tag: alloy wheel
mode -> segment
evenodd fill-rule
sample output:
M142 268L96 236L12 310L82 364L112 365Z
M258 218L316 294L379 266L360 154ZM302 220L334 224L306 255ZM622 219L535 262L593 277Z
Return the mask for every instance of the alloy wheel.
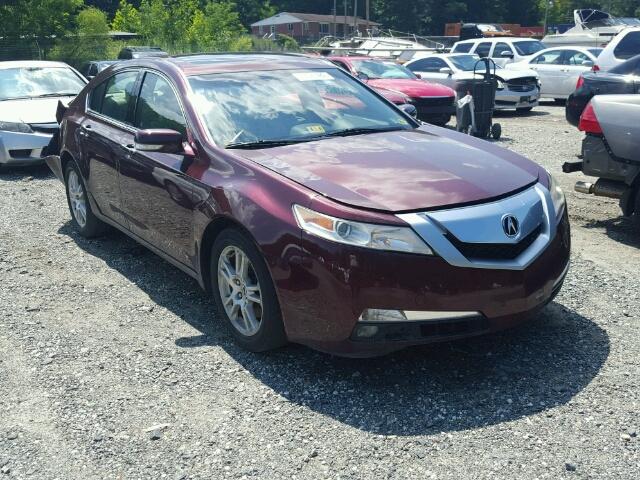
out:
M263 314L262 297L260 285L254 268L249 258L239 247L231 245L223 249L218 260L218 287L223 306L234 328L244 336L251 336L256 334L260 328Z
M74 218L80 227L83 228L87 222L87 208L86 199L82 185L78 175L74 170L70 170L67 181L68 185L68 190L71 208Z

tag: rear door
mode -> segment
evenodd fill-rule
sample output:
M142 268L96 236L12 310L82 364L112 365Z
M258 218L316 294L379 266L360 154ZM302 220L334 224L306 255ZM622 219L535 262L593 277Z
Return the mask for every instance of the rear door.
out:
M132 114L134 94L139 75L139 70L127 70L116 73L94 88L90 95L87 113L80 126L80 140L81 160L87 169L87 181L90 192L102 213L123 226L128 226L122 210L118 174L121 159L128 152L121 146L133 142Z
M583 62L593 62L593 58L583 52L576 50L564 50L562 61L563 72L564 74L561 80L561 84L559 92L562 96L562 98L568 97L573 91L580 75L591 70L591 66L584 66Z
M539 54L532 58L529 64L530 68L538 73L541 84L541 96L550 97L558 96L562 90L563 78L564 72L562 72L563 68L562 62L563 56L563 50L550 50L543 53Z
M192 185L188 176L184 172L191 159L182 154L175 154L137 150L132 139L128 144L122 146L128 151L121 161L120 178L124 210L132 232L182 263L191 267L195 250L192 227L193 223L193 206ZM146 129L169 129L181 132L186 143L187 138L187 126L182 106L175 89L170 80L158 72L145 71L134 112L134 127L139 130Z

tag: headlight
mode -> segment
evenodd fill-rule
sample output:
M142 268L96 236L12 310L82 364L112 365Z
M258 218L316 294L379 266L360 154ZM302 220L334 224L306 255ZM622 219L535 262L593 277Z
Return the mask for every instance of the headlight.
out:
M554 207L557 220L559 219L565 206L566 202L565 196L561 188L551 173L547 172L549 176L549 189Z
M4 131L22 133L33 133L33 131L29 125L24 123L4 122L0 120L0 131Z
M505 83L500 80L497 80L497 89L500 90L504 89L505 85L503 84Z
M434 255L432 251L411 228L395 226L363 223L345 220L322 214L298 205L293 205L293 211L300 228L309 233L331 241L372 249Z

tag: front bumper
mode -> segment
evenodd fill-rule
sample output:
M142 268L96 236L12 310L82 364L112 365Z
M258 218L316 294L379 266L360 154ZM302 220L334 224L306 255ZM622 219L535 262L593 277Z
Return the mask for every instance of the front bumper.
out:
M2 131L0 134L0 165L21 166L40 164L44 162L41 157L42 151L51 141L52 134L39 132L29 133L22 133Z
M568 269L570 252L569 218L565 211L555 234L543 252L525 268L518 270L494 268L465 268L452 265L440 257L376 251L332 243L303 233L302 245L305 255L296 274L296 282L285 291L279 291L288 339L323 351L346 356L373 356L383 354L409 346L468 337L512 327L531 317L558 293ZM477 317L440 321L385 323L376 335L362 339L355 334L355 329L363 323L358 320L365 309L424 311L468 311L480 313Z
M540 98L540 89L536 88L528 91L518 91L510 90L506 85L504 89L496 91L495 110L507 110L519 108L529 108L537 106Z

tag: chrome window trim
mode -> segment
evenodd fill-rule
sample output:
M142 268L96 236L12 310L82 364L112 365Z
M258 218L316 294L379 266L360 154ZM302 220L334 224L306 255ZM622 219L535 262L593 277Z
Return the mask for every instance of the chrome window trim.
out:
M395 216L408 223L419 236L431 247L433 251L451 265L466 268L517 270L524 270L544 252L556 235L557 225L564 211L560 211L560 218L556 218L555 210L549 190L538 182L536 185L507 198L481 204L450 209L415 213L399 214ZM481 217L485 219L495 218L496 229L501 229L501 218L506 214L514 214L517 205L521 216L540 205L542 210L541 223L530 227L514 239L510 239L505 235L501 242L507 245L516 243L538 225L542 225L542 230L534 242L516 258L511 260L467 259L444 235L449 231L445 227L448 221L453 222L466 215L470 220L460 228L469 228L473 226L473 217ZM483 232L479 240L473 240L477 243L495 243L495 232ZM522 225L527 218L517 218ZM527 204L530 208L526 209Z
M146 73L156 74L165 80L170 86L179 104L186 128L187 132L193 130L186 115L183 103L178 91L170 78L160 71L146 67L137 68L135 67L130 67L125 69L116 71L110 76L104 79L100 84L104 83L117 74L133 71L143 75L141 79L135 94L136 100L136 105L134 105L134 115L133 122L135 122L135 116L139 94L145 79ZM124 123L95 111L89 107L91 95L97 86L91 89L85 97L85 113L112 125L126 130L134 134L141 129L131 125Z

